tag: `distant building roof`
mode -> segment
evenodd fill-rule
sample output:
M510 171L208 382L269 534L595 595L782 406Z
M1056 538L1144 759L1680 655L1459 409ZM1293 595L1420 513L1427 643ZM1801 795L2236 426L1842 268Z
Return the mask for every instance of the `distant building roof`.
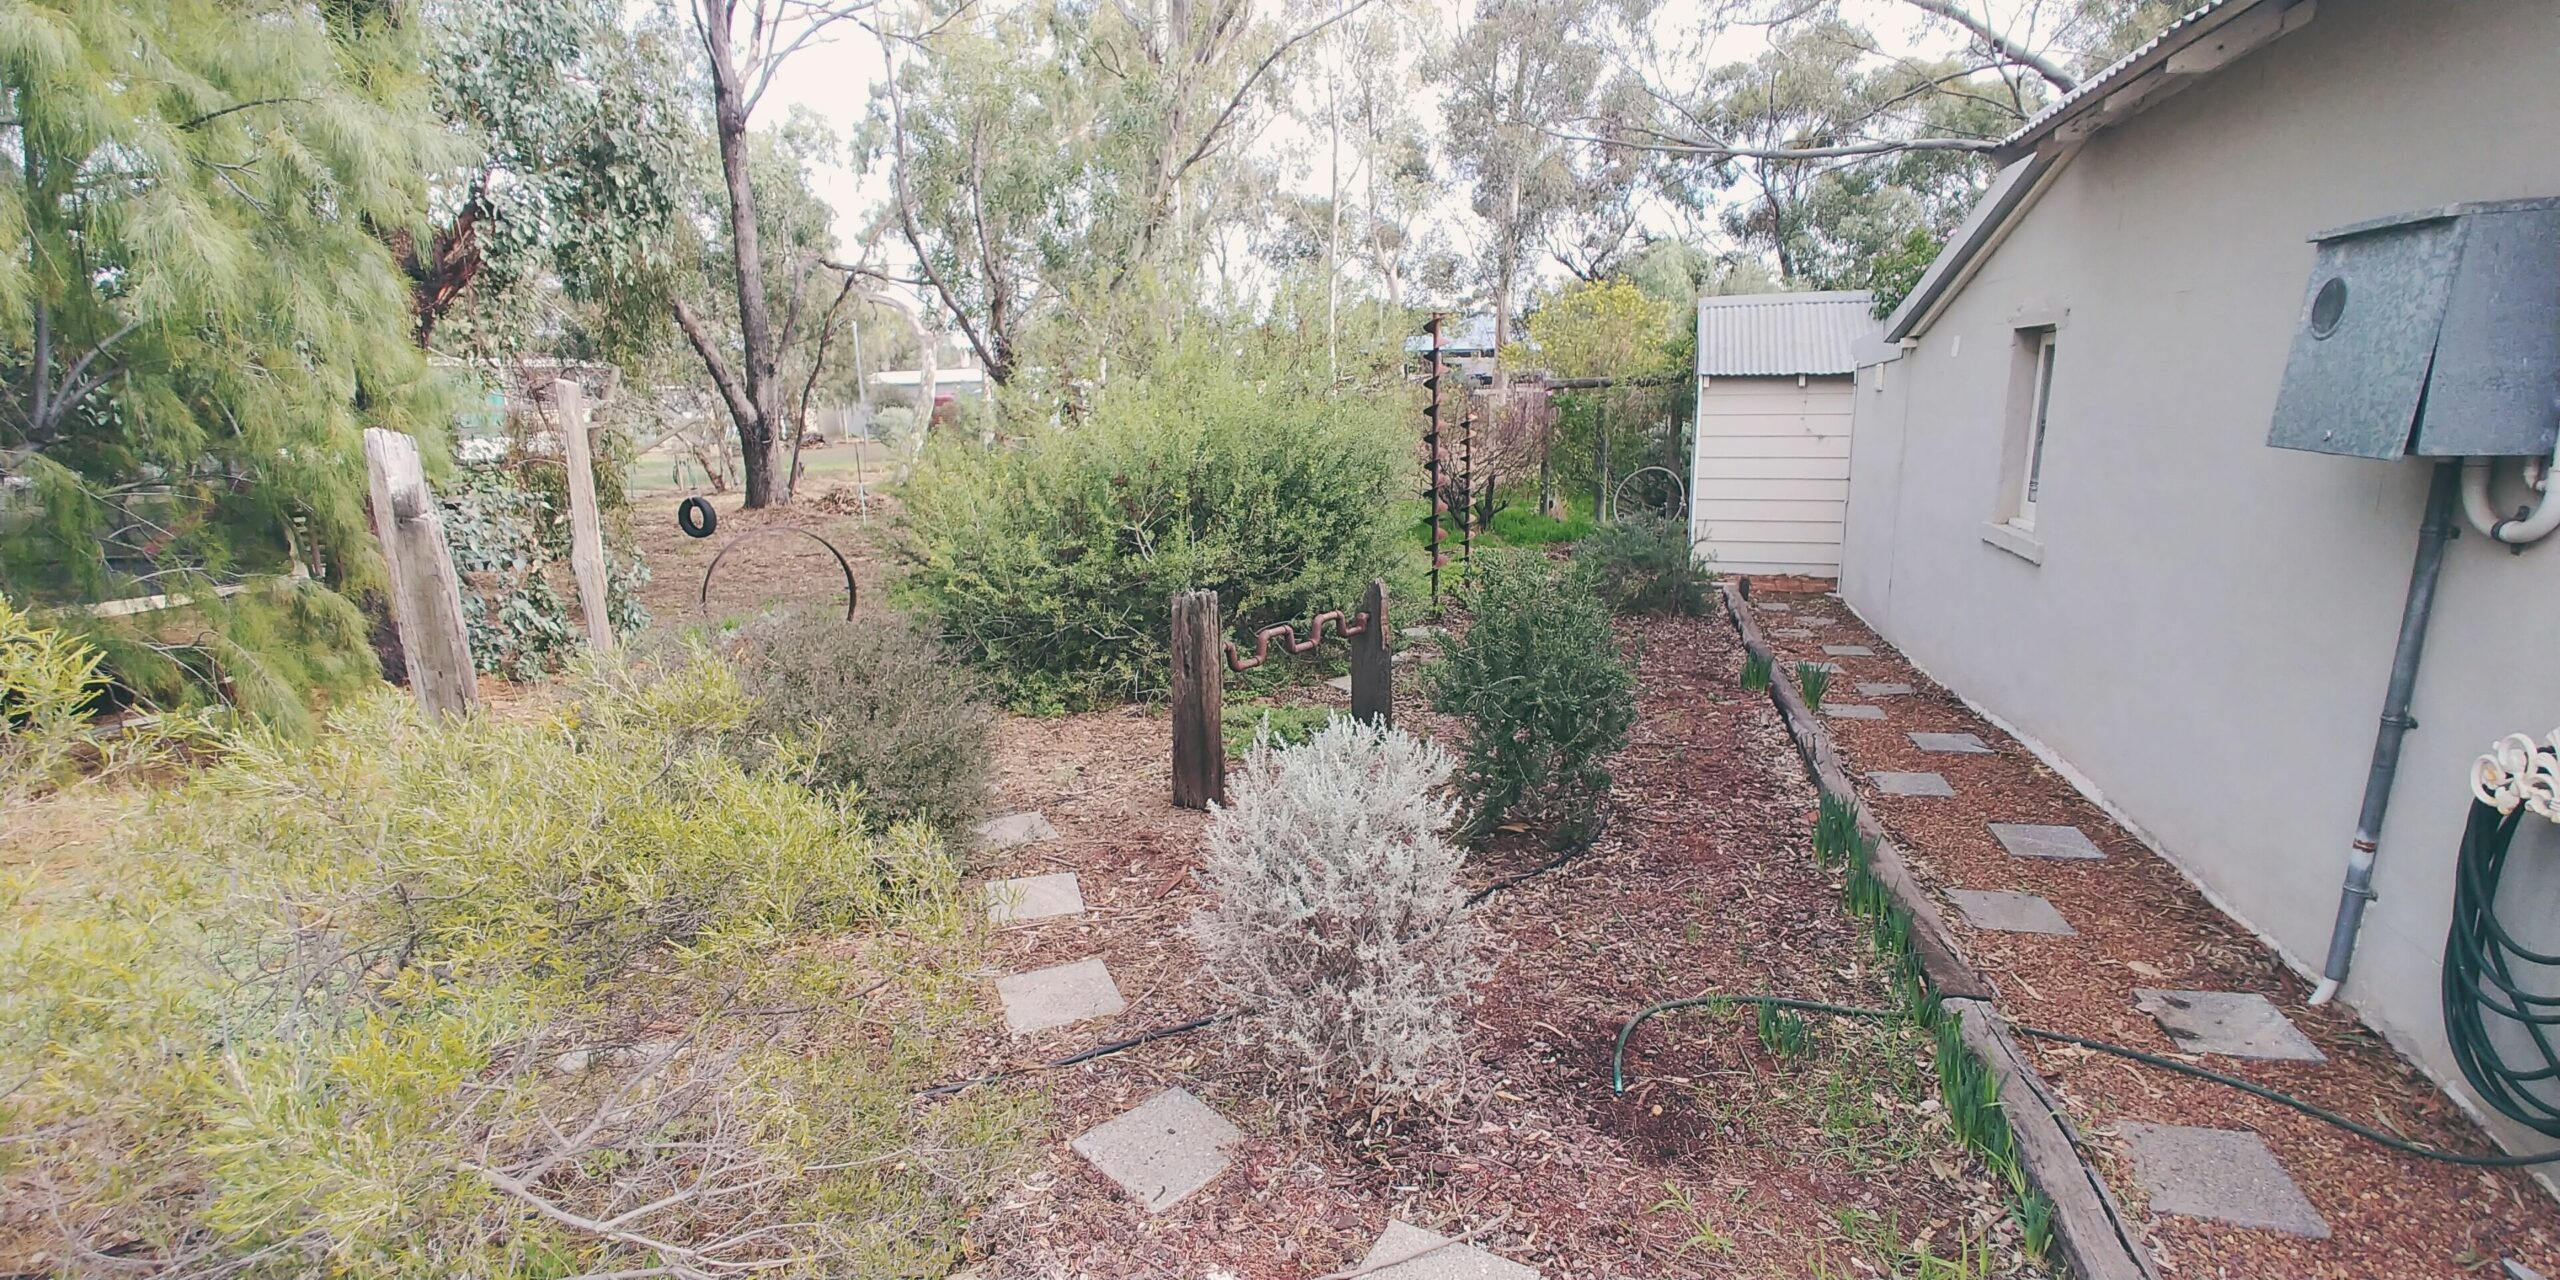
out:
M1872 297L1867 291L1832 291L1707 297L1699 302L1698 374L1708 376L1779 376L1848 374L1855 371L1852 344L1875 334L1881 326L1872 313Z
M1492 354L1495 349L1495 324L1493 315L1480 313L1461 317L1450 316L1442 326L1441 349L1444 353L1470 355ZM1426 354L1432 349L1429 334L1410 335L1404 342L1404 351L1413 354ZM1525 342L1525 336L1515 330L1514 341Z

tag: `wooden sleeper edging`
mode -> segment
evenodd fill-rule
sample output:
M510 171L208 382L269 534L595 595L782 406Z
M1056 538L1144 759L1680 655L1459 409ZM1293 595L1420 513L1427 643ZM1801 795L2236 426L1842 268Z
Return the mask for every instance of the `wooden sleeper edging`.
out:
M1778 666L1777 656L1752 620L1746 594L1730 581L1719 584L1726 610L1749 652L1771 662L1769 691L1820 792L1852 808L1860 835L1872 843L1869 869L1909 915L1914 955L1947 1014L1956 1018L1964 1045L1999 1079L2003 1106L2025 1176L2054 1206L2054 1243L2071 1272L2085 1280L2160 1280L2157 1269L2102 1175L2083 1158L2081 1145L2055 1094L2022 1054L1997 1007L1997 988L1959 955L1937 907L1856 790L1820 720Z

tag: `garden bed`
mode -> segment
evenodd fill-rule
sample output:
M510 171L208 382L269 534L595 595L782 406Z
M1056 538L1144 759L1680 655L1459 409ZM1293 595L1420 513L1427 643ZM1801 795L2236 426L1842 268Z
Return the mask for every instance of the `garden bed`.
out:
M1492 894L1477 913L1492 970L1467 1018L1464 1083L1448 1111L1300 1131L1280 1120L1260 1065L1232 1056L1214 1027L1038 1075L1053 1109L1041 1167L977 1224L983 1275L1151 1274L1306 1277L1356 1265L1392 1218L1455 1236L1549 1277L1709 1274L1909 1275L1919 1254L1970 1255L1968 1275L2026 1269L2000 1183L1959 1145L1940 1104L1930 1035L1900 1023L1807 1021L1786 1057L1771 1050L1749 1012L1676 1012L1647 1024L1630 1043L1627 1094L1612 1093L1609 1050L1627 1016L1653 1001L1710 991L1767 992L1854 1004L1894 1004L1891 977L1808 848L1815 796L1766 697L1739 689L1740 645L1721 619L1669 619L1624 629L1641 662L1642 718L1620 756L1609 829L1590 853ZM1100 957L1126 1003L1122 1012L1020 1037L992 1034L963 1056L991 1068L1032 1064L1210 1014L1217 1008L1181 924L1207 900L1193 879L1202 817L1170 806L1166 719L1129 708L1053 720L1008 720L1000 735L1000 810L1039 809L1057 835L983 856L972 873L987 879L1074 872L1086 912L1008 927L991 951L987 979ZM1069 1147L1067 1140L1176 1085L1198 1096L1244 1132L1220 1177L1159 1214L1150 1214ZM1551 861L1527 832L1505 833L1475 863L1484 887ZM1421 708L1408 665L1400 669L1399 723L1425 733L1447 729Z
M2308 985L2204 898L2199 889L2019 744L1917 671L1828 594L1760 591L1754 600L1784 668L1799 660L1839 664L1827 701L1883 707L1881 720L1824 715L1824 728L1873 811L1928 890L2014 891L2044 898L2075 935L1974 928L1951 902L1942 909L1961 952L1999 985L2001 1011L2014 1021L2179 1057L2179 1048L2137 1004L2136 988L2265 995L2328 1060L2317 1064L2187 1055L2182 1059L2241 1077L2438 1148L2487 1153L2487 1139L2427 1080L2343 1009L2307 1007ZM2026 1040L2024 1054L2060 1096L2113 1189L2139 1211L2148 1207L2128 1146L2128 1122L2255 1131L2325 1225L2326 1238L2167 1213L2137 1213L2155 1262L2169 1276L2445 1276L2473 1274L2513 1257L2552 1275L2560 1266L2551 1200L2522 1172L2469 1169L2391 1152L2294 1111L2216 1085L2076 1048ZM1989 828L1994 822L2079 828L2105 859L2067 860L2012 857ZM1885 794L1873 780L1878 772L1941 775L1952 796ZM1920 751L1909 734L1972 733L1991 749L1975 755ZM1909 684L1911 694L1860 694L1860 684ZM1826 646L1863 646L1870 654L1828 654Z

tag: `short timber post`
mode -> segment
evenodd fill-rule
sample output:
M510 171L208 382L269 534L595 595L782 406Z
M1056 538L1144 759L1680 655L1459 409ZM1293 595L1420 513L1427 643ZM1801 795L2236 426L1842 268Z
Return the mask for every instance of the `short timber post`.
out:
M1215 591L1191 590L1173 596L1170 644L1171 665L1173 800L1180 807L1202 809L1224 801L1225 757L1222 730L1224 646Z
M571 559L589 645L600 652L614 649L615 637L607 609L607 575L589 439L589 414L582 385L565 377L553 383L554 405L564 448L571 533Z
M1361 610L1368 620L1361 630L1349 636L1352 717L1380 728L1390 727L1392 712L1392 651L1387 619L1385 583L1380 579L1373 579L1366 589Z
M477 706L476 677L468 648L459 585L434 498L428 490L415 440L403 433L370 427L363 433L374 525L386 563L392 615L400 637L409 683L423 708L433 715L463 715Z

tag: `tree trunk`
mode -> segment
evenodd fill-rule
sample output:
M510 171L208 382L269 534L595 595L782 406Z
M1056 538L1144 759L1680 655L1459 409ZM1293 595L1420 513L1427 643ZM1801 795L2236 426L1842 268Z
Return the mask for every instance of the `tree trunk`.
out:
M779 362L764 283L755 196L750 182L747 108L731 46L728 24L723 15L706 14L702 26L713 80L716 130L729 206L747 414L736 419L744 472L744 506L751 510L790 500L789 477L776 486Z

